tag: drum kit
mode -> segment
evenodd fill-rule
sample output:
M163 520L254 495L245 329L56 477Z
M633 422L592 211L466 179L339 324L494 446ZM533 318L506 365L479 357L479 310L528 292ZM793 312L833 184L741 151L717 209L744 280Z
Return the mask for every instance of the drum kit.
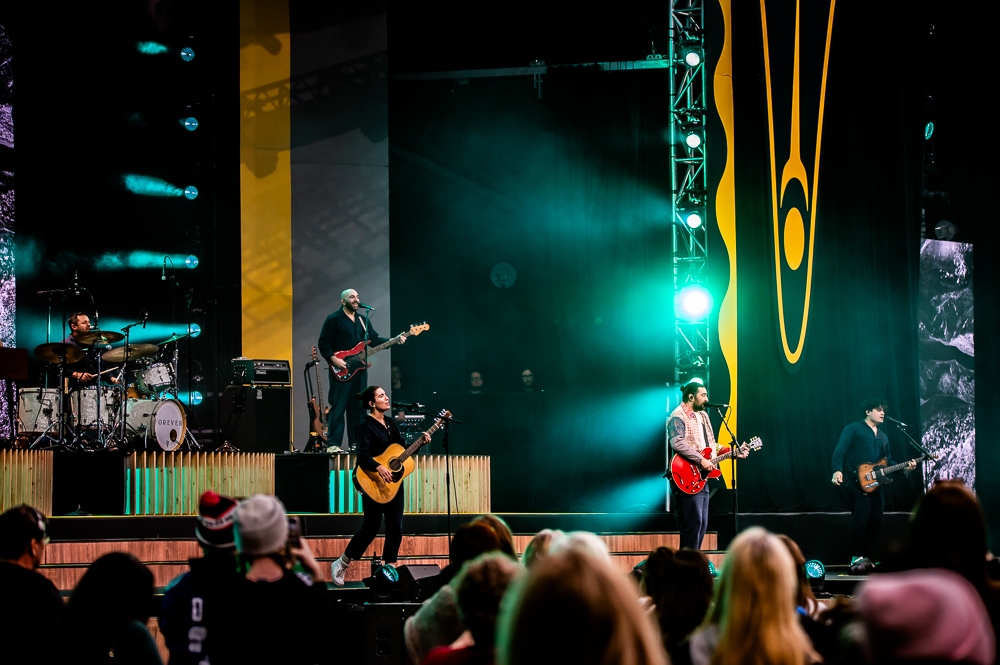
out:
M165 451L173 451L185 445L197 449L201 447L188 430L186 412L178 398L177 371L178 350L176 342L189 334L176 334L158 344L128 344L126 334L108 331L94 330L74 336L79 346L63 343L43 343L33 350L37 358L57 366L59 388L22 388L18 390L18 435L25 438L35 437L29 448L58 447L83 450L158 447ZM67 392L68 365L84 360L89 352L97 364L97 376L111 375L111 385L89 385ZM163 356L160 349L174 343L172 358ZM101 362L116 364L108 369L100 370ZM110 346L124 340L125 344L116 348Z

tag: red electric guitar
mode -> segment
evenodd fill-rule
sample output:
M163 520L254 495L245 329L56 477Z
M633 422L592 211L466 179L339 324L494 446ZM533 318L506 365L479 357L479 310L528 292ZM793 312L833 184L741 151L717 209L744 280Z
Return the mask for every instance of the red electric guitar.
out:
M347 382L359 371L370 368L371 364L364 361L366 360L363 340L351 349L335 352L335 356L345 361L347 367L333 372L334 378L341 382ZM419 325L414 325L410 327L409 331L402 333L382 344L367 350L367 358L382 350L398 343L399 339L418 335L424 331L429 330L429 325L425 322Z
M712 448L708 447L702 450L702 455L716 466L710 471L705 471L699 466L688 461L676 453L671 460L671 475L677 487L682 491L688 494L695 494L701 491L709 478L718 478L721 474L717 463L732 458L738 453L728 447L721 447L718 455L712 458ZM761 437L754 437L748 442L741 444L738 450L747 452L759 450L762 446Z

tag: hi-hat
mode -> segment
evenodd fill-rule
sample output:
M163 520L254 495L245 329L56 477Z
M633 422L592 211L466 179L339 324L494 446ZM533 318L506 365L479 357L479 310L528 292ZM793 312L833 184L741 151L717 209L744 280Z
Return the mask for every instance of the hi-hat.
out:
M190 332L182 334L173 333L170 338L166 340L158 343L162 346L176 341L183 338L190 336Z
M121 333L110 331L93 330L89 332L76 334L75 337L79 344L84 344L91 345L96 343L101 344L109 344L124 340L124 335Z
M156 354L159 350L159 346L152 344L129 344L127 358L129 361L147 357ZM104 352L101 357L105 362L126 362L126 348L124 346Z
M64 357L66 362L71 363L78 362L84 358L84 351L78 347L62 343L47 343L37 346L34 350L34 354L40 359L49 362L61 362Z

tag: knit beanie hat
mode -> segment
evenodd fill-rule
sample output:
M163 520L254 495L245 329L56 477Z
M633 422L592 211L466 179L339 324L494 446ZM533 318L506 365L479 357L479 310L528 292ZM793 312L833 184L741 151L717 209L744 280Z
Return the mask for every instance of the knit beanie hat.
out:
M278 552L285 546L288 535L288 521L284 507L280 500L271 495L257 494L242 501L237 507L235 517L235 528L237 549L242 553L250 555L265 555Z
M937 660L987 665L994 662L995 650L994 633L985 607L977 591L966 579L954 572L942 569L920 569L875 576L863 584L858 596L858 604L866 635L865 645L873 661Z
M220 495L212 491L207 491L202 494L199 503L198 521L195 529L197 539L206 546L223 549L234 547L234 537L233 530L234 516L237 505L236 500L230 497Z

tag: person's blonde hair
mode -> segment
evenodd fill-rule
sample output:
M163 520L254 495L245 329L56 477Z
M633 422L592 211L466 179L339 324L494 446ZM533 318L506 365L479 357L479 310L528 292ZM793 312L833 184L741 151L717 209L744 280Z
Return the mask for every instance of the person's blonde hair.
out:
M800 665L821 660L801 626L796 609L797 581L793 559L786 546L773 534L758 526L741 533L732 543L726 556L719 582L716 587L715 602L707 621L718 625L719 639L711 661L711 665Z
M554 663L572 663L576 665L665 665L668 661L654 621L640 606L638 589L625 575L617 571L605 560L582 551L571 549L539 559L526 575L509 590L501 611L496 641L498 665L550 665Z

